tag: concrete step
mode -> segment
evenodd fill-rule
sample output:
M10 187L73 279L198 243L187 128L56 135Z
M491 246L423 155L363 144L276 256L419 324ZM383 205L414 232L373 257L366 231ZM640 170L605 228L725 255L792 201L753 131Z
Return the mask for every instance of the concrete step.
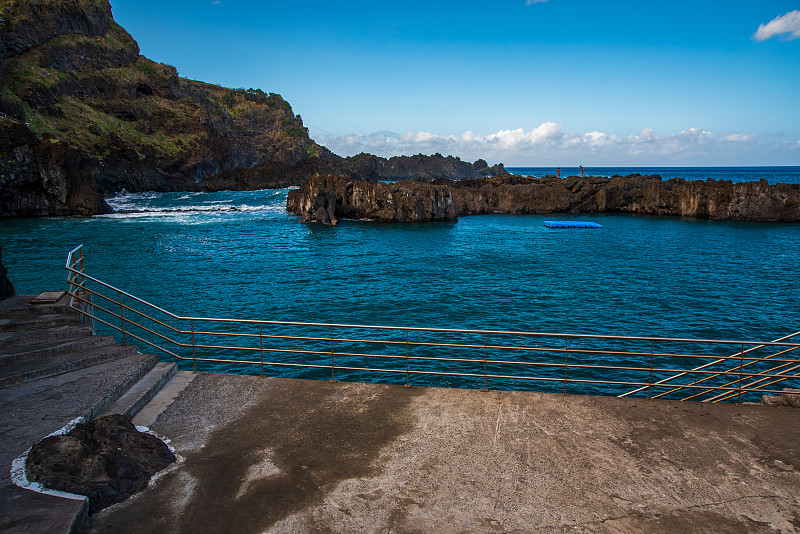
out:
M140 409L132 419L133 425L151 428L158 418L175 400L198 375L198 373L189 371L178 371L145 406Z
M0 301L0 317L11 317L23 315L55 314L62 313L77 313L69 307L70 297L67 295L57 302L50 304L29 304L30 301L34 299L37 295L18 295L9 299Z
M7 363L21 361L27 361L62 354L66 354L76 352L86 351L95 347L111 345L115 343L114 337L109 336L84 336L73 339L60 340L14 347L4 348L0 351L0 365Z
M0 332L5 332L47 329L59 326L65 326L69 325L80 326L80 318L77 314L65 313L57 313L55 314L40 314L0 317Z
M143 408L177 372L177 365L173 363L162 362L157 364L143 377L118 399L101 415L122 414L131 418Z
M136 347L132 345L105 345L80 352L61 354L27 361L5 362L0 366L0 389L17 384L50 376L54 376L118 358L123 358L137 353Z
M87 336L92 335L91 329L86 327L80 327L72 325L54 327L41 330L26 330L6 332L0 332L0 351L5 352L8 348L64 340L75 339L81 336Z
M32 380L54 376L95 365L104 362L137 354L138 350L135 346L124 346L108 344L94 347L87 350L75 352L58 354L34 359L5 361L0 364L0 389Z

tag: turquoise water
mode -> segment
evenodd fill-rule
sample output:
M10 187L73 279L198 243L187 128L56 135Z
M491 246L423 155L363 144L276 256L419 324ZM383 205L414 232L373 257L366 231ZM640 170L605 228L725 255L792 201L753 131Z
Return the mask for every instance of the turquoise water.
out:
M338 226L305 225L284 210L287 190L249 192L133 194L110 200L116 208L137 212L85 218L0 219L3 258L19 294L66 287L64 265L68 250L83 243L88 273L177 314L312 322L728 339L769 340L800 330L799 224L733 222L625 215L569 215L567 219L599 221L602 230L550 230L542 221L566 217L493 215L466 217L450 223L384 225L365 221L344 221ZM475 387L468 379L421 377L415 383ZM503 382L493 386L547 389L551 385ZM284 369L284 375L324 378L324 373ZM387 381L386 377L354 372L343 378ZM240 371L237 367L219 363L204 370Z

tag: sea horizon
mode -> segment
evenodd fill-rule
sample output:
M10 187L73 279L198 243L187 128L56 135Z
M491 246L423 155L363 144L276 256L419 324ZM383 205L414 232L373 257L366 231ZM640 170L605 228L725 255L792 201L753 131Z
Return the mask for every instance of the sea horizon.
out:
M764 179L771 184L783 183L790 184L800 184L800 166L779 166L583 166L583 176L597 176L610 177L616 175L626 176L630 174L659 175L664 179L679 178L687 180L705 180L709 178L717 180L730 180L734 182L758 181ZM542 177L548 175L556 175L559 167L549 166L505 166L507 172L528 176ZM580 166L561 166L561 177L580 175Z

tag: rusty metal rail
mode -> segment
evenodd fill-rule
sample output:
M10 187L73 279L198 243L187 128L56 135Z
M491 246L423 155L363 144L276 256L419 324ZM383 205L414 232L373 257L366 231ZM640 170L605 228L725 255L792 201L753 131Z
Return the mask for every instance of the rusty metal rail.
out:
M82 245L69 253L66 265L71 304L92 321L119 333L123 343L142 343L176 360L191 363L191 369L219 370L264 375L266 370L284 369L284 374L316 378L362 380L402 382L406 386L416 383L499 389L532 389L529 384L540 383L539 390L656 398L695 399L702 396L714 402L753 399L764 393L782 393L782 388L800 385L800 332L772 342L632 336L599 335L493 330L384 326L179 316L85 273Z

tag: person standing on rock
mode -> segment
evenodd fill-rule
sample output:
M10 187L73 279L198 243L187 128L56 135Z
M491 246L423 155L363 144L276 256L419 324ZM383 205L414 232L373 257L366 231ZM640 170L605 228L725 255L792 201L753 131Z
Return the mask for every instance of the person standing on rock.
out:
M560 168L557 168L557 178L560 179Z
M584 175L584 169L582 165L578 166L580 167L580 177L582 178Z

